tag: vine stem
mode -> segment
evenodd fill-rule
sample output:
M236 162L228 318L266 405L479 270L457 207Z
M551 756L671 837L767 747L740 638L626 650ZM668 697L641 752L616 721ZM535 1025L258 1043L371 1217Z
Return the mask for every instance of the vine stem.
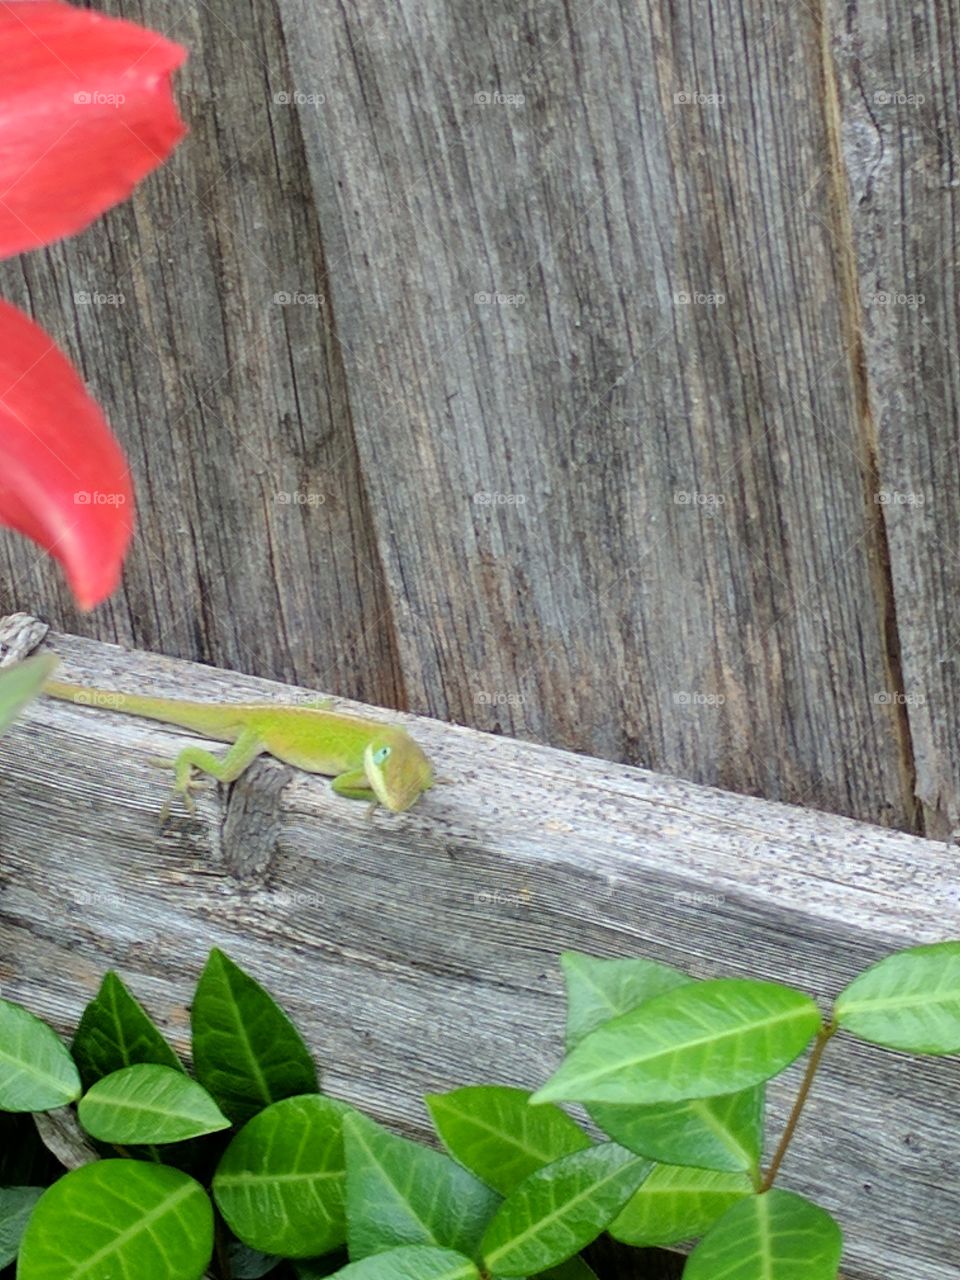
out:
M760 1186L761 1193L769 1190L773 1185L796 1130L811 1091L812 1085L827 1045L838 1030L836 1022L832 1021L820 1029L809 1059L804 1077L780 1141Z

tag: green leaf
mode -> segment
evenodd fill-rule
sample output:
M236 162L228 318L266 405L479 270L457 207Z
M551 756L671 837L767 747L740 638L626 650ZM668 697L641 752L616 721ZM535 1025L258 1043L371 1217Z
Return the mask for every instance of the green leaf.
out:
M115 1145L172 1143L229 1128L230 1123L204 1088L181 1071L158 1065L140 1064L116 1071L93 1085L79 1103L78 1117L83 1128L94 1138Z
M213 1209L202 1187L184 1173L166 1166L130 1160L102 1160L68 1173L44 1192L30 1220L21 1245L17 1275L18 1280L104 1280L108 1277L147 1277L151 1280L199 1280L208 1265L213 1247Z
M0 1110L14 1112L34 1112L50 1110L73 1102L82 1092L80 1077L69 1053L51 1027L19 1005L0 999Z
M556 1106L533 1107L529 1105L530 1092L502 1086L476 1086L458 1089L445 1094L427 1096L426 1102L438 1133L450 1154L487 1184L502 1194L508 1194L531 1173L563 1156L591 1146L591 1140L573 1120Z
M479 1280L479 1272L471 1260L454 1251L420 1245L399 1247L358 1261L335 1273L336 1280L427 1280Z
M141 1005L131 994L116 973L110 971L105 974L95 998L88 1004L81 1017L73 1043L72 1052L85 1087L89 1088L103 1077L123 1068L139 1064L151 1063L183 1071L181 1062Z
M771 1280L836 1280L842 1252L842 1234L837 1224L824 1210L795 1194L775 1189L758 1196L753 1196L738 1203L721 1217L691 1254L684 1272L685 1280Z
M54 654L41 653L0 671L0 734L2 734L19 713L40 691L43 685L58 665L58 659Z
M344 1124L347 1171L347 1214L350 1255L355 1261L402 1245L430 1245L475 1257L484 1229L500 1200L497 1195L447 1156L390 1133L365 1116L355 1113Z
M634 1106L611 1104L593 1104L588 1109L591 1118L614 1141L639 1154L666 1164L693 1166L722 1171L753 1171L758 1167L762 1151L765 1090L762 1085L747 1090L722 1096L649 1106Z
M0 1269L9 1265L16 1257L22 1237L33 1209L43 1192L43 1188L29 1187L0 1187Z
M801 1054L819 1030L821 1019L816 1005L806 994L778 984L741 979L719 979L680 986L599 1027L576 1046L547 1085L534 1095L534 1102L569 1101L655 1104L734 1092L756 1084L778 1073Z
M486 1269L503 1277L535 1275L574 1256L601 1233L617 1215L649 1173L652 1165L621 1148L608 1143L566 1156L530 1175L506 1200L492 1219L481 1243Z
M567 951L561 957L567 992L567 1048L571 1049L588 1034L607 1022L632 1010L649 1000L677 987L689 984L695 980L675 968L641 958L609 959L597 958L575 951Z
M252 1249L238 1241L233 1240L228 1244L229 1273L232 1280L258 1280L276 1270L283 1260L275 1256L267 1255Z
M266 1106L288 1097L318 1092L317 1072L305 1043L291 1021L259 983L249 976L221 951L213 949L199 981L191 1013L194 1068L199 1079L233 1122L243 1123Z
M845 989L836 1002L835 1016L839 1025L862 1039L894 1049L933 1055L960 1053L960 941L949 941L914 948L893 954L866 970Z
M319 1257L345 1243L344 1196L345 1173L343 1135L343 1123L351 1108L319 1093L281 1100L259 1113L234 1137L220 1161L213 1180L213 1192L218 1208L234 1234L245 1244L264 1253L299 1259Z
M656 1167L608 1229L614 1239L635 1246L667 1246L699 1237L733 1205L754 1192L750 1179L744 1173L728 1173L698 1168L687 1168L663 1164Z

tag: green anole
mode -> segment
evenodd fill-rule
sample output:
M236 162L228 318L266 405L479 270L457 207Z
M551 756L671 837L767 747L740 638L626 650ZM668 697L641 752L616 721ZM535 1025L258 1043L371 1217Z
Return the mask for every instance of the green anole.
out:
M287 706L272 704L216 704L112 692L50 680L43 686L46 695L79 704L143 717L191 730L207 738L232 744L221 758L200 747L185 747L173 760L160 762L175 769L175 791L193 811L194 769L206 773L223 783L234 782L259 755L266 753L301 770L333 777L332 788L338 795L382 805L393 812L407 811L434 782L432 767L423 752L403 729L313 705Z

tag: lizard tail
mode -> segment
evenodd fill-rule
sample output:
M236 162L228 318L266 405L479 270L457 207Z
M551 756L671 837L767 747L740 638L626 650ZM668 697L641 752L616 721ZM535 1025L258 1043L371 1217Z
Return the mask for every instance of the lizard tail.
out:
M192 702L111 691L49 679L43 686L43 693L50 697L83 706L138 716L190 729L211 737L219 737L221 728L220 720L224 719L223 708L214 703Z

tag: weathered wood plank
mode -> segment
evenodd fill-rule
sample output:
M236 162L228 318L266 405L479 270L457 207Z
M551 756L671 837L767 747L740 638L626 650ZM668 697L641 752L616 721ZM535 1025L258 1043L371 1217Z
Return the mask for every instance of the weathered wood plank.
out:
M531 1085L544 1077L560 1055L562 1017L557 952L571 946L606 955L644 953L700 974L756 974L796 983L827 1000L867 962L899 946L960 933L960 910L951 850L944 845L817 813L723 793L650 773L424 720L410 725L452 784L438 788L408 815L364 817L364 808L333 798L327 783L264 761L228 794L207 793L197 816L158 834L158 812L167 783L146 757L170 754L186 736L130 718L44 701L0 743L0 977L5 993L70 1026L107 965L117 967L183 1048L189 1035L185 1003L209 945L222 945L284 999L324 1063L328 1089L411 1131L423 1130L422 1092L485 1079ZM823 1200L842 1220L849 1240L848 1280L949 1280L960 1248L956 1061L915 1060L843 1041L834 1046L785 1172L790 1184ZM291 690L244 677L57 635L66 675L109 687L223 698L294 696ZM784 1118L785 1094L778 1086L772 1098L772 1134Z
M740 3L554 6L407 0L389 7L279 0L296 84L326 93L322 110L301 110L365 478L369 487L412 706L421 711L728 786L908 827L914 822L911 761L886 642L887 600L870 463L840 297L816 17L805 4L773 11Z
M325 268L294 107L277 97L294 94L273 6L242 0L219 13L207 5L172 7L161 0L114 0L102 7L160 29L190 47L190 62L177 79L177 92L192 132L166 168L149 178L131 201L71 242L2 265L2 293L28 309L76 359L130 455L139 493L139 531L121 592L89 619L75 614L56 571L31 546L0 532L0 607L28 607L70 629L284 679L312 680L370 700L403 705L385 593L351 432L347 391L327 295Z
M889 542L905 700L916 763L917 791L926 809L928 829L944 835L960 823L960 746L955 729L960 718L960 669L957 646L960 629L960 485L958 481L958 423L960 419L960 278L957 259L960 242L960 16L955 5L920 5L906 12L887 0L834 1L829 7L833 38L828 53L837 81L836 127L840 134L848 181L842 193L848 205L859 295L853 299L862 336L871 422L876 441L879 494Z

